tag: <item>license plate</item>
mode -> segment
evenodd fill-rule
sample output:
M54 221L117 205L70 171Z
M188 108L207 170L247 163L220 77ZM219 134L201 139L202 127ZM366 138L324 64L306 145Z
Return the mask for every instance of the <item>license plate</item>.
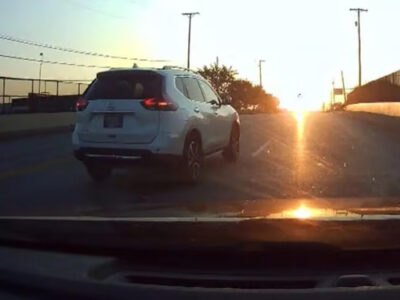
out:
M104 117L104 128L122 128L123 124L123 115L121 114L106 114Z

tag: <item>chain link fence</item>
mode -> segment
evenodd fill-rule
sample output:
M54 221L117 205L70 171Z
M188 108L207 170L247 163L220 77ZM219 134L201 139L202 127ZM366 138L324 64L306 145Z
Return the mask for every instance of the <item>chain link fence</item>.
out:
M73 111L76 100L80 94L81 96L91 82L87 80L71 80L67 81L57 80L47 80L6 77L0 77L0 113L5 114L31 112L29 113L42 112L54 112Z

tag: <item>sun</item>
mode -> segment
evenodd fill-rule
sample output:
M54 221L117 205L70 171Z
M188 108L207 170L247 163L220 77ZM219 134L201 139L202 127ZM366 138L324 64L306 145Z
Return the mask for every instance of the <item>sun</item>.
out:
M281 102L281 107L291 112L313 112L320 111L324 102L321 98L309 93L305 94L303 93L296 93L295 94L293 90L289 92L290 97L282 97Z

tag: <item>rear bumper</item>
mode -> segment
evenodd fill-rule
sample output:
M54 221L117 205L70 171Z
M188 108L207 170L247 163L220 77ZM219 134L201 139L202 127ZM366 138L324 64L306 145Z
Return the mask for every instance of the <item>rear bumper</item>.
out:
M124 166L130 166L134 165L141 166L152 166L165 165L178 164L182 161L182 157L177 155L161 154L153 154L150 150L134 149L121 149L99 148L81 148L77 150L74 150L74 156L79 160L83 162L98 162L110 164L123 167Z
M97 149L100 148L109 149L113 151L132 151L132 153L139 152L140 157L145 155L146 150L148 154L177 155L182 155L183 151L185 136L184 132L178 133L171 133L160 131L156 138L150 143L144 144L116 143L100 143L85 141L79 138L79 131L76 126L72 136L72 145L74 150L77 150L89 148Z

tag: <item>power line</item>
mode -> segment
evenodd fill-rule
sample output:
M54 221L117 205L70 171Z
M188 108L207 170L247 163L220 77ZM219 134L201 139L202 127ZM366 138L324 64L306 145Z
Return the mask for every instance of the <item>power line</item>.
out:
M85 5L81 3L78 3L74 1L70 0L68 0L69 4L73 5L98 14L108 17L116 19L128 19L128 16L115 15L105 11L89 6Z
M64 82L77 83L81 82L82 83L86 82L90 82L94 79L53 79L49 78L51 79L42 79L43 81L52 82ZM6 79L5 80L25 81L30 81L35 80L33 81L38 81L38 78L30 78L18 77L0 76L0 80Z
M35 46L55 50L67 52L77 54L94 56L106 58L126 60L134 61L151 62L169 62L169 60L155 59L149 59L129 57L124 56L112 55L100 53L89 51L80 50L52 45L49 44L36 42L22 39L6 35L0 34L0 39L32 46Z
M107 69L116 68L113 66L102 66L94 65L78 64L63 62L53 61L38 59L23 57L0 54L0 57L12 59L28 61L32 62L36 62L50 64L62 65L78 67L97 68L103 69Z

